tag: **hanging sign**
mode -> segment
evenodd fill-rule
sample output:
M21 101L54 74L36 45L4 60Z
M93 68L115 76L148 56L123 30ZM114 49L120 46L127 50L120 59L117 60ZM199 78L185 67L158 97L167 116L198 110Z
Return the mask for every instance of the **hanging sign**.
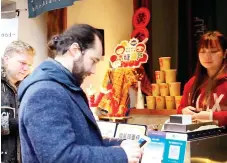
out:
M58 9L73 5L74 2L78 0L28 0L28 6L29 18L33 18L43 13L44 12L56 9Z
M123 68L121 67L128 68L139 68L141 65L142 64L147 62L148 58L148 56L146 52L146 44L145 44L148 39L146 39L141 42L139 42L139 40L135 38L133 38L129 41L126 40L122 41L121 42L121 43L117 45L114 51L114 53L110 58L110 62L112 67L115 68Z

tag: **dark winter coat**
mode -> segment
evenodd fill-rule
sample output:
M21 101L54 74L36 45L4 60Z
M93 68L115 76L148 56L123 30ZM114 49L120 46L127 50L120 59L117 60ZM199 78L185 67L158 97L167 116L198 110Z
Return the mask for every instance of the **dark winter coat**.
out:
M3 66L1 68L1 162L4 163L18 163L17 159L20 159L16 156L19 156L19 145L17 145L19 141L18 118L18 109L17 92L16 87L11 84L10 83L7 79Z

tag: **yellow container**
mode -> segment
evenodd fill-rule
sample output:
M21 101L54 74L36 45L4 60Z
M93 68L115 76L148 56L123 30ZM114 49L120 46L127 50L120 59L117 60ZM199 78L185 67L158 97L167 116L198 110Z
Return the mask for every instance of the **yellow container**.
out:
M166 96L165 99L166 104L166 108L167 110L171 110L175 109L176 105L175 104L175 97L173 96Z
M164 71L155 71L156 84L157 83L165 83L165 76Z
M155 96L146 96L147 108L150 109L155 109L156 107L156 103Z
M153 84L155 83L151 84L152 86L152 95L155 96L159 96L160 94L160 89L159 84Z
M163 96L156 96L156 109L165 109L165 97Z
M179 106L182 98L182 96L175 96L175 100L176 108L177 110Z
M161 57L159 58L160 70L169 70L170 68L171 61L171 57Z
M161 83L159 84L160 86L160 92L161 96L169 96L169 85L166 83Z
M176 82L176 71L177 73L176 69L172 69L168 70L165 70L165 79L166 83Z
M172 82L174 83L169 83L170 96L180 96L180 92L181 82Z

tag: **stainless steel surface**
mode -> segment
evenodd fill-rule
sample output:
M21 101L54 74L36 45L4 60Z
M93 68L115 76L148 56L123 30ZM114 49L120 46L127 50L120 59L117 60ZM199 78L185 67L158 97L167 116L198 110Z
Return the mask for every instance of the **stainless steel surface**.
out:
M211 137L206 137L189 141L187 143L186 155L185 159L185 163L227 163L227 134L221 134L223 135L219 135Z

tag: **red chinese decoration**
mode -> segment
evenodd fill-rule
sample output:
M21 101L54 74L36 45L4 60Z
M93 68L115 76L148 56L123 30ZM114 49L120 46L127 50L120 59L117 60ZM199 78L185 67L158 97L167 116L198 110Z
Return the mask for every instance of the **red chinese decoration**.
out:
M133 16L133 24L134 28L146 28L146 27L148 24L150 20L150 12L147 8L143 7L142 7L138 9Z
M131 35L131 38L137 38L140 42L144 40L145 38L149 38L149 33L147 29L145 28L138 28L134 29L134 30Z
M131 35L131 38L135 38L139 40L140 42L144 40L145 38L149 38L149 32L146 27L148 24L150 20L150 13L149 9L145 8L146 7L142 7L137 10L136 11L133 16L133 21L132 19L133 23L134 29Z

